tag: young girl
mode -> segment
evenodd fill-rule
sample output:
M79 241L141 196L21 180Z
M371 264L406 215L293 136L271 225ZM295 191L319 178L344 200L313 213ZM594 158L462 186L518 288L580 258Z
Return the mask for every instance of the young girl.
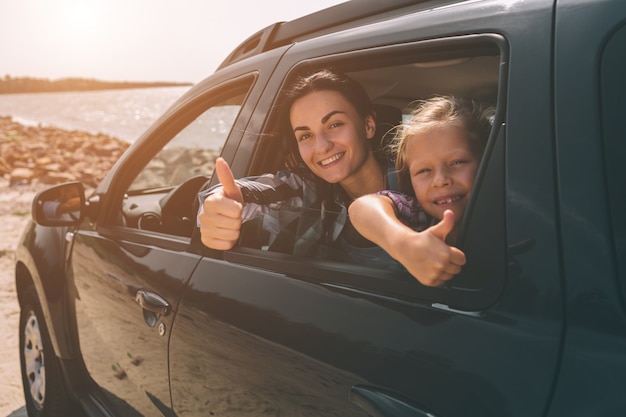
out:
M396 167L398 172L401 189L409 195L387 190L359 198L348 208L352 223L362 235L380 246L403 265L417 279L425 285L433 286L440 285L458 273L465 262L464 254L456 248L450 246L450 252L443 257L441 251L430 253L424 247L424 233L434 245L437 240L453 245L456 241L459 226L469 200L476 174L491 126L490 120L493 110L473 101L448 96L434 98L422 102L396 138L397 156ZM435 271L432 267L433 263L439 267Z

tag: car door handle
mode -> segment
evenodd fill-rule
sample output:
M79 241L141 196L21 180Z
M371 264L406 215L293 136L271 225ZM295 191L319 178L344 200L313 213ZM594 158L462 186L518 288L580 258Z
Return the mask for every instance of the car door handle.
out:
M438 415L400 394L384 388L362 385L356 385L351 388L349 398L352 403L373 417L436 417Z
M169 303L162 297L157 294L144 290L139 289L136 294L135 300L142 308L151 312L165 316L169 315L171 311L171 307Z

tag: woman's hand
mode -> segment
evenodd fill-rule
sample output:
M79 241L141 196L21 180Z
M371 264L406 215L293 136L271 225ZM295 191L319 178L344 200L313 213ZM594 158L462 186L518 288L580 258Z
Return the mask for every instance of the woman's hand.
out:
M222 158L217 158L215 168L215 172L222 187L207 197L204 201L198 216L198 221L200 225L201 239L202 243L211 249L222 250L229 250L236 244L239 238L242 221L241 217L243 206L243 200L240 188L235 182L232 172L227 162Z

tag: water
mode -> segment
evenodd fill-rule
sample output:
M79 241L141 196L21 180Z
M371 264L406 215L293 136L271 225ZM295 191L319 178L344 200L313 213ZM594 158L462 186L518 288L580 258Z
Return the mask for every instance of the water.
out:
M0 115L13 117L15 121L28 125L47 125L69 130L78 130L93 133L103 133L128 142L133 142L182 95L191 87L161 87L155 88L113 90L86 92L38 93L20 94L0 94Z

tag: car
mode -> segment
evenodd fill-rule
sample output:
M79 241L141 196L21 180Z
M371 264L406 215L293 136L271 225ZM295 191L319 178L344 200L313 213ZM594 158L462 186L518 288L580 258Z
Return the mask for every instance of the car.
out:
M626 118L626 2L619 0L469 0L385 1L363 0L343 3L293 21L273 24L248 38L207 78L190 89L128 149L98 186L89 191L78 181L42 190L33 201L33 216L16 249L15 280L20 306L20 357L28 416L251 416L495 416L499 417L620 416L626 412L626 231L624 194ZM231 250L219 251L203 247L196 224L199 191L218 182L212 171L217 155L229 162L236 178L274 172L283 167L282 151L275 135L279 91L292 77L310 68L329 66L344 72L362 84L376 105L380 127L400 125L418 100L442 94L471 97L496 107L493 126L457 244L468 257L462 272L445 286L425 287L403 270L328 258L310 258L269 250L253 222L246 223L240 242ZM70 197L74 200L62 214L53 210ZM379 135L380 147L389 135Z

